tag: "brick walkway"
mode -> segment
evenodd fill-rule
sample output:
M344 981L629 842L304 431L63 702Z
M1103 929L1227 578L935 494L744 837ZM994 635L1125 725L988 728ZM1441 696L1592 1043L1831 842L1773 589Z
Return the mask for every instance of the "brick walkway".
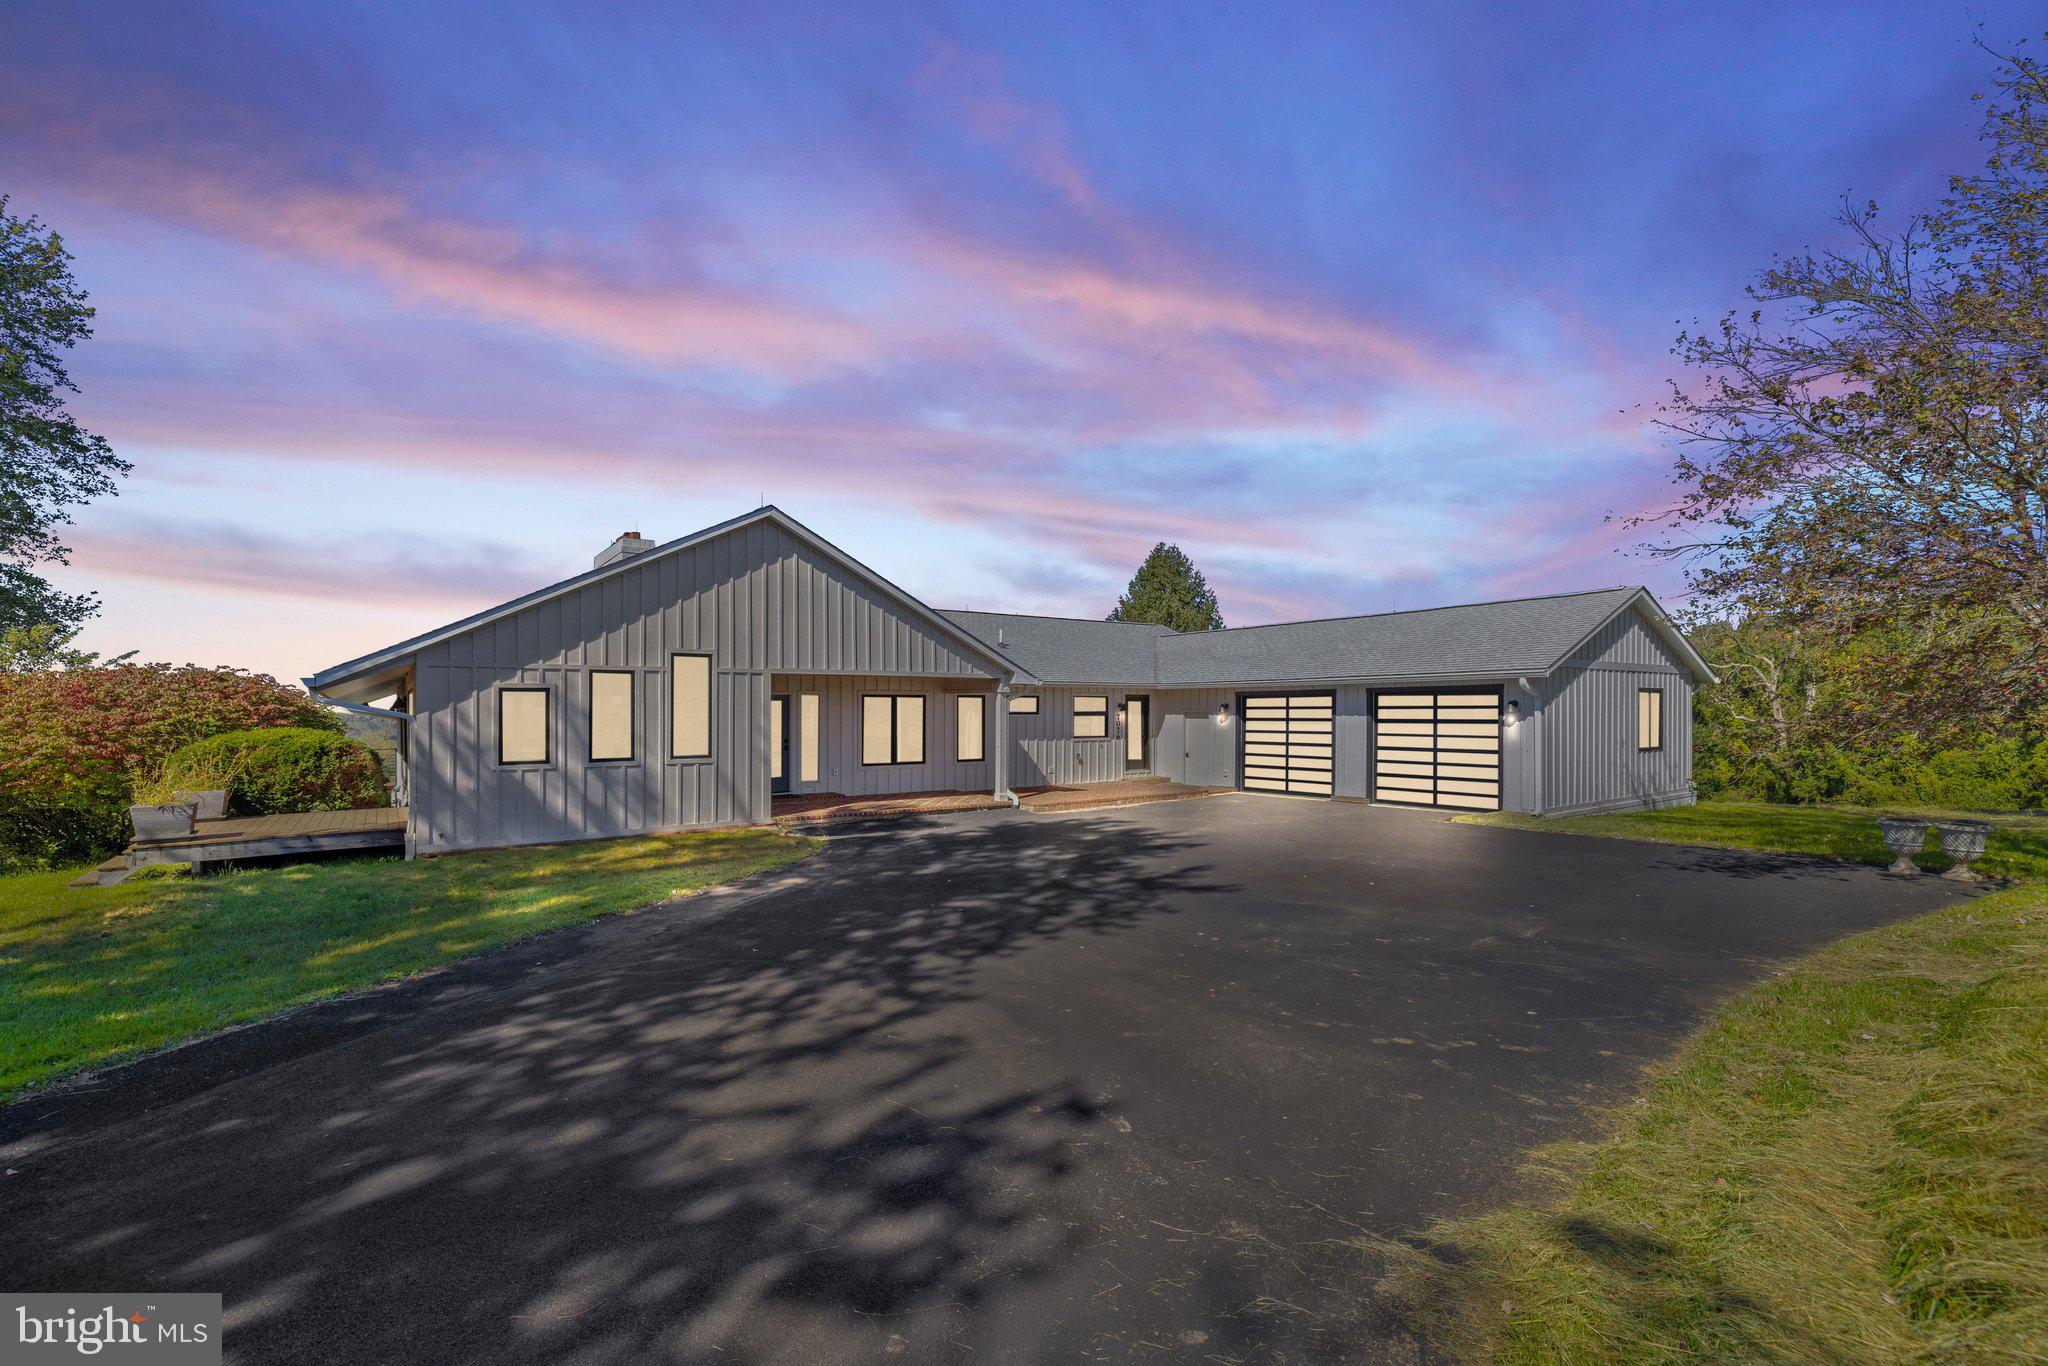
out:
M1143 776L1105 782L1019 789L1020 804L1025 810L1040 813L1064 812L1211 796L1233 792L1234 788L1181 785L1160 777Z
M775 797L772 809L774 821L789 824L987 809L1003 806L988 792L936 791L898 794L855 796L832 793L812 793ZM1157 777L1138 777L1099 783L1019 788L1019 804L1025 811L1046 814L1209 796L1232 792L1233 788L1186 786Z
M849 819L985 809L1006 805L987 792L938 791L884 795L854 796L832 793L812 793L780 796L773 799L772 815L775 822L792 824Z

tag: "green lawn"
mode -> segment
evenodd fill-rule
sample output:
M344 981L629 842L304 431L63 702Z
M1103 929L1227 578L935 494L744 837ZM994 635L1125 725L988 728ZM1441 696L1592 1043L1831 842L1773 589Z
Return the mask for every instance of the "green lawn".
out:
M1852 937L1798 962L1720 1009L1691 1043L1607 1118L1605 1138L1539 1151L1525 1173L1540 1199L1435 1225L1408 1241L1374 1243L1391 1261L1382 1289L1439 1347L1456 1356L1514 1360L2048 1360L2048 884L2036 880L1911 921ZM1883 861L1882 845L1861 830L1871 813L1713 804L1687 810L1533 823L1541 828ZM1994 871L2037 876L2048 862L2047 822L2001 819Z
M665 900L787 864L808 854L818 843L756 828L647 837L406 861L395 859L335 861L210 875L139 878L113 888L71 889L65 885L77 870L0 876L0 1102L39 1082L365 985L394 979L538 932Z
M1741 802L1717 801L1647 812L1550 818L1507 813L1484 813L1457 817L1461 822L1670 843L1706 845L1823 856L1855 862L1884 864L1892 861L1876 827L1877 816L1897 814L1936 819L1959 817L1986 820L1995 826L1979 868L1988 873L2014 879L2048 878L2048 818L2027 815L1899 809L1882 811L1841 807L1794 807ZM1919 863L1932 871L1949 865L1939 854L1939 839L1931 834Z

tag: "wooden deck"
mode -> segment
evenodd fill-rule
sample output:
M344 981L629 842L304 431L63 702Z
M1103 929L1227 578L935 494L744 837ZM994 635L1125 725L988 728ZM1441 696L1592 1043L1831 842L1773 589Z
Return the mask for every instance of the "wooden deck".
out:
M113 858L72 882L74 886L115 885L143 866L170 863L205 864L224 861L286 857L332 851L403 847L407 820L407 808L387 807L339 811L298 813L197 822L193 834L168 840L136 841Z

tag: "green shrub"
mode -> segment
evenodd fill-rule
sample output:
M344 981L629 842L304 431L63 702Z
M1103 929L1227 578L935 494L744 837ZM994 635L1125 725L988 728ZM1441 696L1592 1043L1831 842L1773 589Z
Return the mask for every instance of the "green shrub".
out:
M139 775L151 774L178 747L224 732L274 726L339 727L330 714L299 692L270 678L233 669L124 664L54 670L0 669L0 866L73 863L101 859L127 841L131 782Z
M173 786L190 790L187 775L215 780L227 774L230 815L245 816L382 806L389 799L385 777L374 752L360 742L333 731L288 727L225 733L186 746L170 756L165 775Z

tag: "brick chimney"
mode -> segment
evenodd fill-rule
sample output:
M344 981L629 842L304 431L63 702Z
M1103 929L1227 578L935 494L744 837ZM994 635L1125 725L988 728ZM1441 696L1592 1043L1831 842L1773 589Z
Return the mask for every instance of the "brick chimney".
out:
M594 559L593 568L602 568L621 560L653 549L655 543L642 537L638 531L628 531L620 535Z

